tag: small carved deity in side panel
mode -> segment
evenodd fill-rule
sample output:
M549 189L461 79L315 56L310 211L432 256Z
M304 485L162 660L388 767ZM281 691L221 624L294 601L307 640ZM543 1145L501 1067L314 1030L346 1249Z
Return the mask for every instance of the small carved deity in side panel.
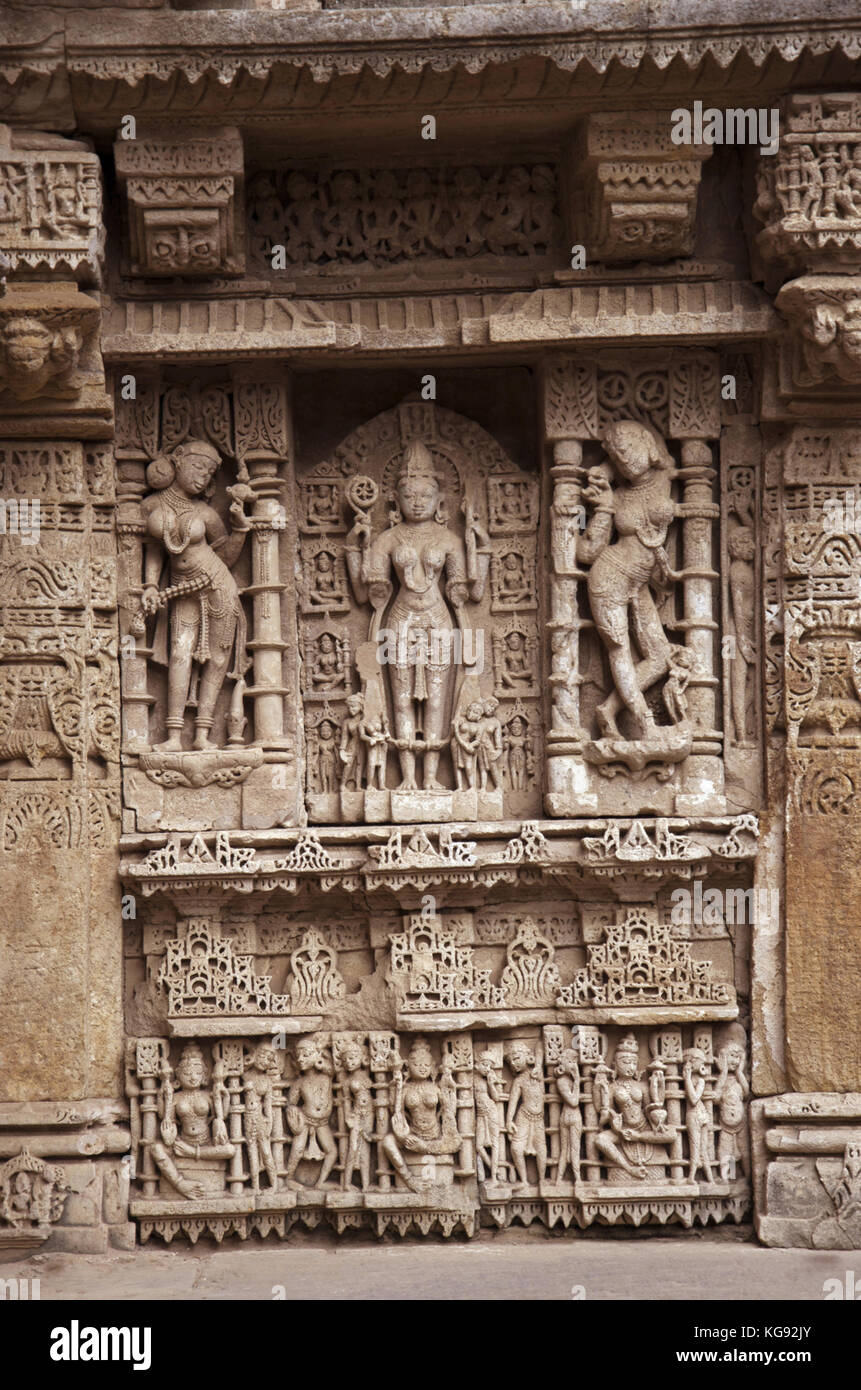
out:
M514 713L508 717L503 726L504 770L511 792L522 792L528 787L534 775L535 767L534 740L527 713L521 704L514 706Z
M739 527L730 534L727 544L730 559L729 572L729 595L735 638L730 669L731 714L735 741L740 745L752 742L750 730L750 709L753 703L750 685L756 662L756 601L754 571L755 544L752 530L748 527Z
M342 722L339 754L342 765L341 774L341 788L350 791L360 791L365 784L365 748L361 733L364 716L364 700L361 694L356 693L347 698L347 718Z
M592 508L591 520L577 547L578 560L588 566L587 589L592 617L606 652L614 688L595 710L600 737L595 743L593 760L608 761L628 753L616 719L626 709L632 718L634 739L644 755L676 761L690 751L691 735L684 717L683 691L679 655L667 637L652 590L666 590L681 578L672 570L665 546L669 527L677 512L671 493L674 461L656 432L635 421L621 421L607 427L603 442L608 461L590 470L583 497ZM668 711L675 721L670 727L659 725L644 693L669 672L672 681ZM618 478L614 486L610 466Z
M251 525L243 510L251 490L241 484L231 489L230 531L205 497L222 460L212 445L200 440L190 440L148 466L147 479L154 491L141 503L147 538L139 632L148 616L159 613L153 645L153 660L168 666L167 740L159 746L164 751L181 751L186 708L196 702L194 749L203 750L212 747L210 736L216 703L232 659L230 677L241 689L249 663L246 653L246 619L232 571ZM168 561L169 583L160 589L159 580L165 557Z

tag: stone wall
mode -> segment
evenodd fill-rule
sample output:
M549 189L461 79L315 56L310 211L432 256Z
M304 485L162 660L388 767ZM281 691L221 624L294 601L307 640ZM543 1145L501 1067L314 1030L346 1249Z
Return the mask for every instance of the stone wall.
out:
M664 12L561 6L452 7L303 5L99 4L25 8L12 2L0 89L0 502L0 870L4 874L0 1007L0 1245L90 1250L160 1239L288 1234L295 1225L472 1235L481 1227L753 1223L766 1244L857 1247L861 1196L861 962L854 882L861 724L861 407L861 27L854 16L768 21L744 5Z

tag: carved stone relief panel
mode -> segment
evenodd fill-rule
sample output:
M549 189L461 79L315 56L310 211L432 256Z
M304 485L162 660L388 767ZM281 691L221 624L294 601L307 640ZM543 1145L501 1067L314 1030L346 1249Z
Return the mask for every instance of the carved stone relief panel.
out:
M782 589L785 638L785 718L790 745L801 745L856 742L861 731L861 707L854 674L861 637L861 552L856 515L858 433L851 429L805 429L797 426L775 446L782 461L783 558Z
M857 151L861 140L861 103L857 92L793 94L784 101L781 113L781 143L775 157L760 157L757 164L757 198L752 211L764 228L757 235L757 247L766 264L779 266L785 273L799 270L852 272L861 269L861 167Z
M53 1225L60 1219L69 1191L69 1181L62 1166L47 1163L24 1148L0 1166L0 1253L29 1252L39 1247L50 1237Z
M765 226L756 236L756 247L764 263L769 286L778 290L775 302L787 325L766 383L766 408L772 418L804 417L813 407L818 414L845 419L858 416L855 387L861 378L859 326L861 322L861 105L856 92L793 94L783 101L781 145L775 158L760 157L757 168L758 194L753 214ZM781 286L781 279L800 271L805 272Z
M101 172L99 161L86 142L34 131L16 130L4 125L0 130L0 240L10 271L54 276L65 275L83 282L99 282L103 254L104 230L102 219Z
M30 440L0 445L0 494L4 499L4 533L0 538L0 579L5 599L0 621L0 778L13 782L68 782L74 785L112 781L119 763L119 702L115 608L112 457L108 448L69 441Z
M743 1218L750 1201L750 1160L746 1118L747 1087L744 1033L733 1024L630 1032L554 1025L510 1035L410 1034L363 1030L304 1034L279 1047L278 1038L237 1037L172 1043L157 1037L129 1041L127 1071L137 1176L130 1206L144 1241L155 1233L168 1242L179 1236L288 1233L298 1220L314 1228L324 1218L337 1230L369 1224L380 1235L387 1229L475 1233L479 1219L498 1225L539 1220L549 1225L675 1220L685 1225Z
M858 666L861 637L859 590L861 559L856 513L858 429L824 425L817 427L796 426L776 434L769 450L782 513L781 593L783 722L786 732L786 895L787 1063L794 1086L802 1092L827 1079L830 1088L852 1089L861 1059L857 1037L842 1026L846 1010L855 1007L850 984L844 1010L833 1011L836 984L833 960L841 960L841 980L854 981L859 954L856 930L855 877L844 870L857 857L859 762L861 731Z
M496 819L537 808L540 673L536 531L538 516L537 485L486 431L462 416L433 404L405 403L356 429L327 460L298 474L301 575L300 644L306 739L306 805L315 822L403 822Z
M861 1096L856 1092L844 1093L796 1093L755 1101L752 1107L753 1140L758 1159L757 1229L760 1239L769 1245L830 1250L861 1249ZM853 1287L848 1297L855 1298L854 1274L847 1276Z
M248 189L248 240L254 273L286 272L305 288L320 288L321 280L333 289L368 278L416 282L418 277L450 278L454 263L473 283L478 275L499 279L521 270L527 259L532 267L552 264L559 254L560 229L557 206L557 170L549 164L536 164L321 171L296 167L263 172L252 177Z
M238 847L226 835L178 837L122 868L143 907L126 940L128 1080L136 1170L131 1206L142 1239L287 1233L296 1225L475 1233L480 1224L703 1223L743 1219L749 1208L746 914L754 818L738 818L689 836L635 822L623 840L616 825L555 846L527 822L516 839L482 849L442 826L398 827L377 843L343 841L337 828L299 831L289 852Z
M684 813L724 807L724 778L716 683L718 604L716 560L717 476L710 440L720 433L717 361L706 354L659 364L644 356L636 363L610 355L601 359L558 359L549 366L545 382L545 429L554 449L551 533L552 574L549 634L552 655L547 810L557 816L605 809L628 814L645 806Z
M283 502L288 451L285 391L282 381L254 381L236 371L232 379L145 383L133 402L121 402L118 453L123 462L120 495L126 693L126 795L142 829L170 824L185 828L286 823L295 816L296 757L284 657L292 619L293 587L285 592L281 554L293 540Z
M51 420L29 416L31 437L0 440L0 587L0 861L4 875L4 906L0 921L3 986L0 990L0 1065L3 1099L18 1104L40 1094L80 1094L88 1084L108 1088L122 1038L117 939L105 942L105 923L119 921L119 890L115 860L120 818L120 721L116 614L113 456L110 446L50 436ZM42 1181L27 1171L15 1178L14 1189L24 1204L25 1190L38 1194ZM63 1149L35 1148L35 1157L51 1159ZM39 1020L40 1047L32 1045L33 1019Z

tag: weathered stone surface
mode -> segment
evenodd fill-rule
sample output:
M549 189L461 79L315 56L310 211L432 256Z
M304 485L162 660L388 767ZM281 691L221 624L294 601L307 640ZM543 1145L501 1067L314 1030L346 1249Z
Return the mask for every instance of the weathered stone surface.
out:
M861 1075L861 1038L857 1029L846 1027L846 1018L854 1018L861 1005L861 943L858 928L861 912L857 875L846 870L861 855L861 829L852 806L850 789L861 774L858 755L842 754L837 768L827 752L812 749L793 758L788 765L795 791L787 805L786 878L786 987L787 1071L794 1088L807 1092L816 1083L826 1083L829 1089L852 1089Z
M758 1161L756 1220L759 1235L767 1244L822 1249L861 1249L861 1125L861 1096L857 1093L795 1094L755 1102L752 1107L752 1122Z
M0 814L0 1246L102 1252L138 1241L288 1235L295 1226L473 1236L482 1226L704 1225L755 1218L763 1242L837 1249L857 1244L861 972L852 866L858 855L861 682L859 365L861 207L858 16L800 0L791 24L731 5L616 5L343 5L93 4L32 15L11 4L0 97ZM703 63L726 73L726 108L702 109Z

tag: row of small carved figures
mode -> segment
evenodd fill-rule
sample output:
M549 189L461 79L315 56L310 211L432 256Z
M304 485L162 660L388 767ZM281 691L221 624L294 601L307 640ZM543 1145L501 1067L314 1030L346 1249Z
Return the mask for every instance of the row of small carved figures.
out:
M308 789L311 793L341 790L360 790L363 783L383 789L388 748L407 749L417 752L438 751L451 746L457 787L471 789L501 788L503 771L513 791L524 789L533 773L535 764L534 741L526 714L517 708L507 713L505 724L495 715L500 702L493 697L471 703L453 719L451 738L444 740L394 739L384 713L366 719L362 694L352 694L347 699L347 717L342 724L340 743L335 743L335 721L323 719L314 731L313 754L308 760ZM321 736L324 723L331 727L331 738Z
M361 185L349 172L333 176L329 189L316 185L299 172L289 177L284 198L258 184L252 207L252 243L257 257L268 258L274 246L284 245L287 259L294 262L344 260L378 263L418 255L533 254L547 249L553 240L555 228L555 175L548 166L539 166L531 171L524 168L511 171L508 186L496 186L476 169L457 170L454 182L433 187L427 170L411 170L404 182L392 171L379 171L370 187Z
M378 1144L378 1161L398 1174L409 1188L420 1192L440 1180L437 1168L441 1154L448 1157L451 1182L455 1154L459 1155L458 1177L474 1172L492 1183L513 1167L519 1187L527 1184L526 1156L532 1155L538 1182L545 1181L548 1165L556 1167L556 1182L569 1171L579 1178L583 1139L588 1175L595 1182L604 1168L641 1180L672 1181L694 1181L700 1171L707 1183L735 1178L738 1164L747 1173L746 1102L748 1092L742 1047L730 1042L715 1063L700 1047L687 1048L679 1059L653 1058L642 1081L635 1038L620 1041L613 1069L603 1059L584 1065L584 1085L574 1049L564 1049L548 1080L539 1049L522 1039L507 1045L509 1085L503 1085L501 1058L491 1049L478 1054L472 1075L470 1050L455 1041L436 1067L430 1046L416 1038L405 1063L398 1050L377 1057L373 1076L361 1041L348 1039L342 1046L337 1073L327 1050L314 1038L303 1038L296 1047L296 1076L283 1078L277 1049L267 1040L256 1047L242 1082L221 1057L215 1062L211 1087L200 1047L188 1043L175 1073L165 1054L145 1078L129 1077L129 1090L137 1102L144 1182L157 1182L156 1169L185 1196L202 1196L194 1180L179 1171L175 1159L232 1159L229 1185L239 1191L248 1177L242 1170L241 1146L244 1142L250 1178L256 1190L263 1171L275 1190L282 1175L295 1186L323 1187L337 1163L344 1188L359 1170L363 1188L370 1187L371 1145ZM299 1181L296 1172L302 1159L321 1161L314 1183ZM281 1169L285 1144L291 1144L287 1167Z

